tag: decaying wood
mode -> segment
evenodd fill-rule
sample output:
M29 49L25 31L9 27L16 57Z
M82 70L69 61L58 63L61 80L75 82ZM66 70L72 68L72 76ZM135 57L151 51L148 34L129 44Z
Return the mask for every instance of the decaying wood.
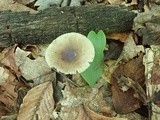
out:
M148 104L149 114L149 120L159 120L160 116L160 103L159 99L160 100L159 96L160 92L160 75L158 71L159 71L160 67L159 68L160 64L159 62L160 60L160 53L157 51L160 51L160 46L158 45L155 45L151 46L151 48L147 48L146 51L144 58L145 71L146 81L146 89L148 101L147 99L146 104Z
M135 18L136 14L127 10L124 6L115 6L95 5L91 5L91 6L69 7L64 7L60 8L56 7L52 7L36 14L31 14L28 12L16 12L6 11L0 12L0 47L6 47L16 43L21 44L38 44L49 43L58 36L64 33L71 32L78 32L87 35L89 31L93 30L97 31L102 30L107 34L108 33L117 32L121 32L125 31L133 29L132 28L133 19Z

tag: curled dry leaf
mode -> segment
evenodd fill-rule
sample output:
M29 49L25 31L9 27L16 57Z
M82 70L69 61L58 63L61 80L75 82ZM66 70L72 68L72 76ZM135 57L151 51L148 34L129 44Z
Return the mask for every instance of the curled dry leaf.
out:
M42 120L50 120L50 116L52 111L54 107L55 101L54 103L53 96L53 89L51 81L48 81L33 88L29 91L28 92L26 96L24 97L23 102L20 107L19 114L18 112L17 120L31 120L35 119Z
M87 114L89 117L90 118L93 120L127 120L127 118L123 118L113 117L107 117L102 115L95 112L90 109L88 109L90 108L86 106L84 107L86 112L87 112Z
M7 50L9 51L5 53L4 57L1 61L1 62L3 65L8 67L15 72L15 73L19 78L20 74L19 69L17 65L16 66L16 61L14 56L14 52L17 46L18 45L14 45L11 49Z
M39 57L40 54L39 53L40 51L38 46L36 45L26 45L23 49L26 51L30 51L32 56L34 57L32 58L36 58Z
M117 33L113 33L106 35L107 37L107 39L111 39L116 40L123 42L125 42L127 38L130 33L131 32L120 32L122 33L118 32Z

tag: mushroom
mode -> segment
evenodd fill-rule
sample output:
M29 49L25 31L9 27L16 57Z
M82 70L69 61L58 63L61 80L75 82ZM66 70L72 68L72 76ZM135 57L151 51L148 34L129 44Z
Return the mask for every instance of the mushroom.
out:
M90 66L90 62L92 62L94 58L95 52L94 47L90 40L88 38L81 34L73 32L69 33L67 33L62 35L58 37L54 40L52 42L48 47L46 50L45 57L46 61L51 68L54 68L59 72L67 74L74 74L78 72L80 73L84 71Z

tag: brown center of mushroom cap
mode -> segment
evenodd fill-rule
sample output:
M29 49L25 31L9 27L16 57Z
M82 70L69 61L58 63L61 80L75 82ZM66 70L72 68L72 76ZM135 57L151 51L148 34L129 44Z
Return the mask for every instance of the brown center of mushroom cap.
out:
M65 49L62 53L62 60L67 61L65 62L70 62L74 61L77 55L74 49L70 48Z

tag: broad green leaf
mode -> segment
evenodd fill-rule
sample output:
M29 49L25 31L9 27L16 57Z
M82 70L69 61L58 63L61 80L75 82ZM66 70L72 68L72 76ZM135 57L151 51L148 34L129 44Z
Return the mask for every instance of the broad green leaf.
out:
M94 54L98 53L96 54L100 53L101 54L104 50L106 43L106 37L103 31L101 29L97 34L93 31L92 31L88 34L87 38L90 39L90 40L94 46L95 50L96 53Z
M94 46L95 50L95 56L93 61L94 62L90 63L89 69L88 67L83 73L82 71L81 75L90 86L93 87L97 81L101 76L103 72L104 66L103 60L104 56L103 52L106 44L106 38L104 33L102 32L104 31L99 31L97 34L93 31L92 31L88 34L87 38L88 37Z

